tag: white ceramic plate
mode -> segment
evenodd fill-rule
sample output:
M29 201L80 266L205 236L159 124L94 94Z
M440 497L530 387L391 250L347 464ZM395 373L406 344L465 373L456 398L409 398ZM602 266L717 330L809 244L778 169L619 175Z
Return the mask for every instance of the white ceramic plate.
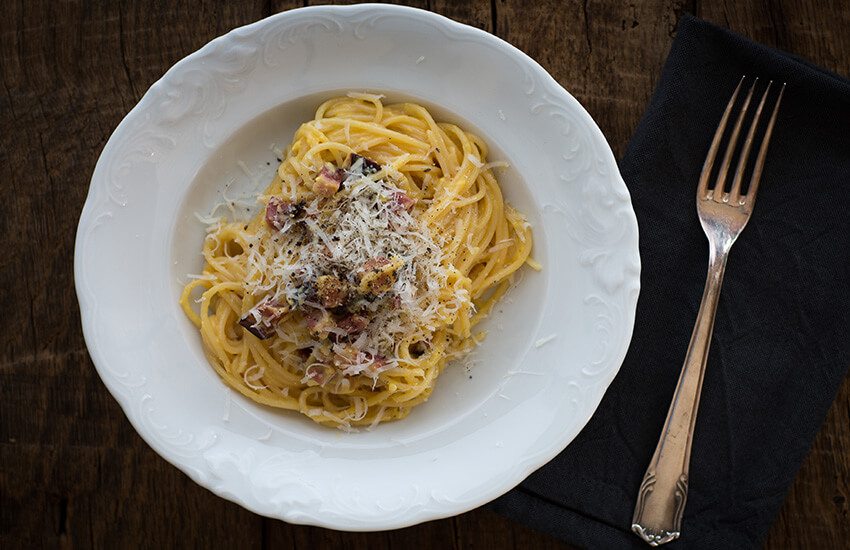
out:
M201 485L258 513L294 522L351 530L391 529L464 512L501 495L564 449L589 419L621 364L631 337L639 285L638 232L629 196L606 140L587 112L534 61L495 36L427 12L392 6L298 8L234 30L174 65L117 127L99 159L77 231L75 273L86 341L98 372L141 436L161 455ZM508 200L530 217L535 237L534 255L545 268L540 274L529 271L487 322L488 339L476 352L471 372L459 365L444 371L430 400L404 420L353 434L320 427L298 414L263 408L225 387L205 360L199 335L176 304L186 273L200 272L203 228L192 213L207 212L218 199L263 189L275 162L271 144L285 146L299 123L310 119L321 100L348 90L383 92L389 101L412 97L484 137L493 150L490 158L507 160L511 166L498 174Z

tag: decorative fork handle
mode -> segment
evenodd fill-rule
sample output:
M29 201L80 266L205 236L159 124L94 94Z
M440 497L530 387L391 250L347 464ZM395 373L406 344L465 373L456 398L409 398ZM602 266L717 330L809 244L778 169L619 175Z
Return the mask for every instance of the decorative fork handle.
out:
M710 243L710 258L707 279L701 303L685 360L660 439L640 487L631 529L653 547L672 541L680 536L682 519L688 492L688 478L690 454L695 424L717 305L729 250L731 243Z

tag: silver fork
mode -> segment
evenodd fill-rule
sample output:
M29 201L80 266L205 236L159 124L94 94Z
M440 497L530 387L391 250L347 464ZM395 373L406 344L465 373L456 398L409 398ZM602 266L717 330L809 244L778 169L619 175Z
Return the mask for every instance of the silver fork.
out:
M751 86L738 115L715 180L713 189L709 189L709 180L725 129L744 81L743 78L735 90L720 121L706 158L698 184L696 201L699 218L710 245L708 274L703 297L682 370L660 439L640 487L631 529L653 547L679 538L688 489L689 461L695 423L719 295L729 250L748 222L752 213L770 139L785 86L780 90L763 136L746 194L741 195L742 181L759 122L772 84L772 80L762 95L740 152L730 191L724 191L728 173L744 119L749 108L758 78Z

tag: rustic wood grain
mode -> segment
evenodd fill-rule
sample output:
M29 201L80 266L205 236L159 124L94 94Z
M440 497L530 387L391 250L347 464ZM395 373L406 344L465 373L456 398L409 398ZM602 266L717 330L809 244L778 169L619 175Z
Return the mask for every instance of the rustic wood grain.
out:
M484 510L387 533L345 533L263 519L200 488L150 450L135 433L94 372L81 336L71 268L76 224L96 159L114 127L144 93L173 63L227 30L303 3L299 1L185 2L150 1L94 2L5 1L0 24L0 173L6 193L0 218L0 234L6 254L0 255L0 301L12 310L16 325L0 334L0 548L67 547L167 547L398 548L570 548L564 544ZM585 105L620 156L655 86L680 14L686 10L767 44L787 49L839 74L850 75L850 4L840 1L617 1L417 0L402 3L427 8L504 37L534 57ZM766 542L768 548L847 548L850 533L850 379L843 386Z
M262 17L261 5L199 9L194 3L174 7L167 2L123 7L117 3L4 2L0 24L0 68L3 84L0 108L0 168L6 197L2 212L2 303L15 313L15 329L0 332L0 547L131 547L135 546L172 547L189 540L200 546L260 544L262 520L237 506L214 497L156 456L137 436L94 372L82 339L73 284L72 265L76 220L82 207L94 163L110 133L147 87L178 59L230 27Z

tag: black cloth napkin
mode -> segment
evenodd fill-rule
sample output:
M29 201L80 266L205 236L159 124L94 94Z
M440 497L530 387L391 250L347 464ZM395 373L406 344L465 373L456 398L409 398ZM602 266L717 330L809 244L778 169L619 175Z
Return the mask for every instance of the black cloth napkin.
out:
M491 506L511 518L580 546L594 548L647 548L629 529L639 485L657 442L682 364L700 301L707 268L708 247L695 210L695 189L707 149L729 96L743 75L788 82L751 221L731 251L719 305L692 450L689 492L681 538L667 548L747 548L761 544L850 364L850 138L850 82L788 55L753 42L687 15L682 18L658 87L620 165L640 224L641 288L633 340L624 364L589 424L565 451Z

